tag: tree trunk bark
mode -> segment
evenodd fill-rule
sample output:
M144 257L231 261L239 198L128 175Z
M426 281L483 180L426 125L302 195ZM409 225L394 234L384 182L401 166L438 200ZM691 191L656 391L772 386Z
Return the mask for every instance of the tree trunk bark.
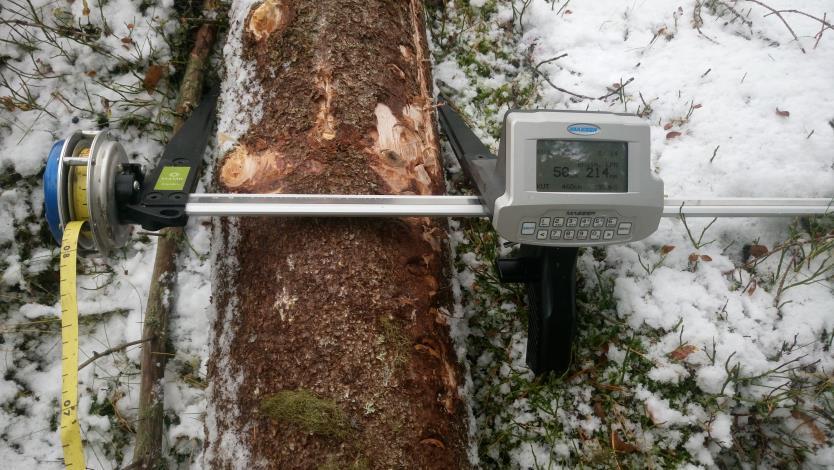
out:
M451 299L446 270L449 265L444 222L425 218L383 219L238 219L218 220L214 291L217 315L209 375L206 465L213 468L249 466L279 468L467 468L466 410L458 394L461 376L449 335L445 308ZM420 1L352 0L268 0L254 5L243 23L243 58L254 62L262 114L219 163L216 178L220 191L253 193L440 194L444 188L431 95L430 67Z

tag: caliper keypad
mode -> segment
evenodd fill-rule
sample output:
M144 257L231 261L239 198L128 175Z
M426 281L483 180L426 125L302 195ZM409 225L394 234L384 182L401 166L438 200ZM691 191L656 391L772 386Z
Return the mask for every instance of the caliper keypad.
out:
M618 213L610 214L592 212L586 216L572 216L570 210L558 213L552 213L530 220L522 221L519 228L522 241L569 241L569 244L584 245L619 243L631 240L633 222L629 220L622 220Z

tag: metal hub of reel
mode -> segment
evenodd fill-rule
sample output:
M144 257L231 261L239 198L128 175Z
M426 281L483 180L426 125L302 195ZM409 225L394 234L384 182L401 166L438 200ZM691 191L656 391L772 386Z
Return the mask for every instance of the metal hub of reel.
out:
M130 234L131 226L119 222L115 178L128 161L124 148L106 131L82 131L74 133L66 139L55 143L50 152L44 174L44 189L46 218L53 237L60 244L65 225L74 220L86 220L89 228L80 235L79 246L86 251L97 251L105 256L125 244Z

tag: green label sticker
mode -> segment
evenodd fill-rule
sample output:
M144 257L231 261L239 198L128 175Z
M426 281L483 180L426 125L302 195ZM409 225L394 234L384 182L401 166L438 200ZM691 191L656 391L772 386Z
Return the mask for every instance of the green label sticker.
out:
M186 166L165 166L162 171L154 187L154 190L177 191L182 191L186 182L187 177L191 168Z

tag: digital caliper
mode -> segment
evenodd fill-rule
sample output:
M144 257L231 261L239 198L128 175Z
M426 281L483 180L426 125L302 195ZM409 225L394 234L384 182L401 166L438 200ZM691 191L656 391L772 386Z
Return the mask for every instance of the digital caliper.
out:
M832 199L738 199L664 200L663 183L650 168L650 125L638 116L620 113L545 110L513 111L506 113L497 157L488 150L451 106L440 96L439 121L465 173L475 183L479 196L228 194L193 194L199 176L204 150L213 125L216 93L209 93L167 145L158 165L146 174L140 165L129 163L124 148L105 131L77 132L52 146L44 174L45 212L50 229L59 244L66 225L73 220L88 220L90 229L79 240L82 249L108 254L128 242L131 224L150 230L185 225L189 216L328 216L332 217L489 216L495 229L504 239L521 244L517 256L497 260L497 269L502 282L526 282L530 313L527 361L534 373L565 371L570 363L575 326L575 269L578 247L606 245L641 240L656 231L661 216L785 216L830 214Z
M663 211L663 182L651 172L649 152L649 125L634 115L624 114L542 110L510 112L506 115L497 159L484 149L469 156L456 139L463 135L461 131L449 133L456 154L462 155L466 173L474 177L497 232L508 240L531 245L556 246L587 246L621 243L644 238L656 230ZM454 128L458 116L443 109L441 116L446 128Z

